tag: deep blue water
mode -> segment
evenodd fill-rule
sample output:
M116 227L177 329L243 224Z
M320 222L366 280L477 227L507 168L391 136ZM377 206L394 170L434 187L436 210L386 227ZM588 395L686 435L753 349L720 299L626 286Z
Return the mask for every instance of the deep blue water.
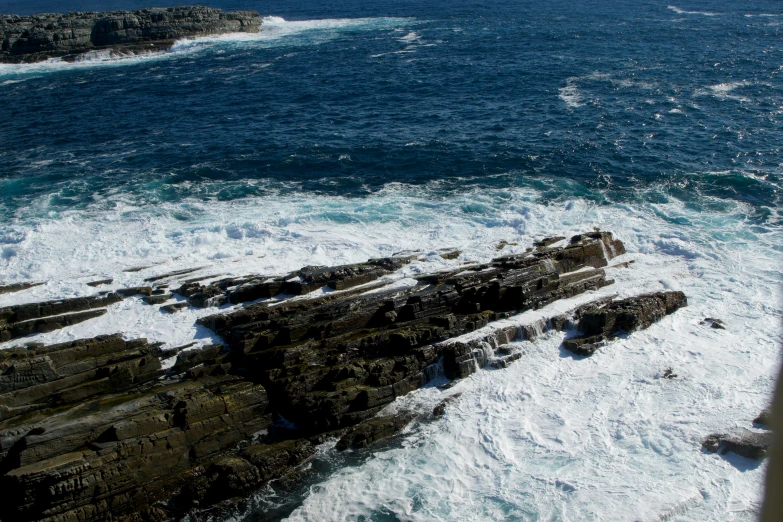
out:
M103 66L31 70L0 68L0 217L23 217L33 202L38 212L113 205L118 198L145 206L194 198L228 200L279 191L300 191L363 197L392 182L418 184L440 181L444 191L467 187L534 187L550 199L579 196L599 202L683 200L697 209L725 199L749 203L749 219L777 225L780 200L783 99L782 17L783 8L779 2L677 2L677 10L668 7L672 1L531 2L215 1L208 4L226 9L249 8L290 21L343 18L373 18L365 23L328 28L316 25L273 40L217 43L162 59ZM0 1L0 12L18 13L147 7L148 1Z

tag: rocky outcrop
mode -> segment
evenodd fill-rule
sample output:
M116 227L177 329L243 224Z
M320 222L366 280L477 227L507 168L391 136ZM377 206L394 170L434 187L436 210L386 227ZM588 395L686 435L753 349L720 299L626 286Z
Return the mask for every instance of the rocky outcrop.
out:
M771 426L772 418L772 413L771 407L762 410L760 413L753 421L756 424L767 427Z
M13 63L30 63L57 57L74 60L78 55L95 50L109 50L120 55L166 50L178 39L189 37L240 32L258 33L263 22L256 11L224 12L220 9L198 6L177 7L96 13L41 14L22 17L10 15L0 17L0 62Z
M751 459L762 459L766 457L769 448L773 440L773 433L769 431L761 432L754 432L741 427L736 434L713 434L706 437L702 444L705 450L723 455L729 452Z
M103 315L106 311L105 307L123 300L118 294L111 293L104 296L99 296L68 299L21 305L0 308L0 342L6 341L32 334L48 332Z
M643 295L604 304L594 307L589 307L579 312L578 328L584 335L564 340L563 344L566 349L578 355L590 356L599 348L622 332L630 333L637 330L644 329L687 304L687 299L681 291L671 291Z
M499 258L489 263L419 278L420 284L411 289L367 292L365 287L305 300L255 303L230 314L210 316L199 320L201 324L220 334L230 347L232 363L263 384L281 415L309 434L340 429L370 418L384 406L419 386L423 369L435 363L443 353L441 341L473 331L501 318L610 284L600 267L607 265L607 258L623 252L622 247L608 232L574 237L567 247L552 249L544 247L530 253ZM324 275L320 283L332 280Z
M0 285L0 294L10 293L17 292L31 288L37 286L44 284L40 282L36 283L30 282L22 282L18 283Z
M625 249L606 231L575 236L563 246L561 237L542 241L536 250L420 277L416 286L386 289L383 277L405 266L412 258L396 257L337 267L307 267L286 276L226 278L207 284L187 281L176 291L196 307L245 302L245 306L202 318L198 322L223 337L225 344L167 350L143 340L126 341L117 334L50 346L32 344L0 352L0 485L4 497L3 520L161 520L181 517L186 511L246 493L269 481L286 475L314 455L313 443L337 436L339 449L362 448L395 433L412 420L409 414L377 417L383 408L444 370L449 377L464 377L491 358L501 368L521 356L503 347L521 334L532 340L537 328L504 326L481 338L497 352L478 355L475 344L448 339L475 333L495 321L611 284L602 267ZM593 304L578 320L610 329L644 327L680 302L673 296L644 297L642 301ZM93 307L121 297L112 295L2 309L3 325L17 324L67 307L93 311ZM141 287L122 290L124 295L169 296L159 288ZM160 361L176 354L177 359L167 372ZM550 320L559 328L571 323L564 316Z
M364 448L376 442L390 437L404 428L413 420L413 415L409 413L401 413L393 416L384 416L371 419L363 422L349 429L347 433L338 441L336 447L339 451L343 451L347 449L359 449Z

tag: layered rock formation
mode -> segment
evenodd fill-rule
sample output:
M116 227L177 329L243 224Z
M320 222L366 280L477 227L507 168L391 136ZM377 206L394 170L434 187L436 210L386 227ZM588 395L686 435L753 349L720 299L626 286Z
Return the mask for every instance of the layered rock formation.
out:
M135 54L140 52L161 51L168 49L178 39L189 37L241 32L258 33L263 22L256 11L223 12L219 9L197 6L162 8L98 13L39 14L24 17L14 16L0 16L0 62L13 63L30 63L57 57L74 60L78 55L95 50L108 50L120 54Z
M596 232L573 237L564 248L550 246L560 240L541 242L534 251L418 278L415 286L386 288L384 277L410 262L410 258L392 258L339 267L309 267L279 278L227 278L207 284L186 281L177 291L195 306L260 301L198 321L222 336L226 344L180 351L172 368L164 370L160 360L180 350L163 350L145 340L125 341L118 334L51 346L33 345L0 351L0 488L4 495L3 520L162 520L177 517L194 508L246 493L293 470L313 455L314 445L328 437L340 438L338 449L363 448L405 426L413 418L407 413L378 418L381 409L443 371L451 378L464 377L490 361L502 368L520 356L504 346L520 336L533 337L533 330L504 327L482 334L494 321L611 284L602 267L625 249L610 233ZM603 323L643 328L675 308L665 303L682 303L679 295L667 293L614 303L609 300L577 309L574 316L552 318L551 327L562 328L608 313ZM142 294L149 297L162 290L142 287L123 290L124 295ZM49 305L25 305L29 315L57 309ZM7 321L22 317L18 307L0 314ZM467 335L480 336L471 342L458 340ZM306 294L318 289L327 290L312 298ZM116 293L95 299L121 299Z

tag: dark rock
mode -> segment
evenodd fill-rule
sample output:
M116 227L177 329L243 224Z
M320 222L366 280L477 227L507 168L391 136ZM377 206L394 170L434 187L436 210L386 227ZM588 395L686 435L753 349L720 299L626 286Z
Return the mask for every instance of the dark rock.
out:
M185 308L189 306L187 302L177 302L169 305L161 306L160 309L162 312L169 313L174 313Z
M600 347L620 333L625 332L629 333L637 330L644 329L680 308L687 305L687 300L684 294L679 291L652 293L612 302L589 308L580 312L578 328L585 335L564 340L563 346L574 353L579 355L590 356Z
M701 324L709 326L714 329L725 329L724 323L720 319L710 318L706 318L701 321Z
M668 369L665 369L662 375L662 378L673 379L678 377L678 375L672 372L674 371L670 368L666 368Z
M299 466L311 458L315 453L315 448L309 441L302 439L289 440L273 444L251 444L240 451L240 455L255 466L258 470L263 481L269 481L280 477L290 471L292 467Z
M492 365L497 368L507 368L512 363L520 359L522 355L520 352L515 353L499 357L492 361Z
M61 315L28 320L15 323L6 327L0 326L0 341L5 341L30 335L49 332L102 316L108 311L105 309L92 310Z
M771 427L771 408L766 408L752 421L755 423L764 426Z
M270 480L285 476L315 453L311 441L341 434L339 448L361 448L394 433L410 422L411 416L376 417L387 404L419 387L441 360L446 372L464 377L491 359L492 347L507 343L518 335L517 327L500 328L480 343L444 342L514 314L610 284L601 268L623 247L609 233L584 234L566 246L504 257L447 273L424 277L412 288L382 290L379 278L400 269L410 258L389 258L336 267L310 267L284 277L229 278L204 284L191 280L177 290L193 304L206 306L224 299L257 299L282 292L303 293L327 286L337 290L312 298L256 303L197 321L222 336L227 345L180 352L167 378L159 360L168 354L161 346L109 336L50 346L36 345L3 352L0 358L0 486L4 501L3 520L111 520L179 519L195 505L203 507L252 490ZM16 309L0 314L4 326L22 321ZM46 317L57 306L40 304L32 321ZM286 431L272 424L272 415L290 422ZM182 302L160 308L178 309L189 305ZM592 307L581 318L598 312Z
M110 293L104 296L99 296L59 300L13 306L0 308L0 341L6 341L28 335L48 332L103 315L107 311L101 308L118 302L123 299L117 294Z
M20 291L31 288L37 286L45 284L41 282L36 283L28 282L23 282L21 283L16 283L4 285L0 285L0 294L11 293Z
M567 238L561 236L556 236L552 237L548 237L540 240L533 243L535 247L540 248L544 248L563 240Z
M456 259L460 256L462 252L459 250L450 250L452 251L447 251L439 254L441 258L445 259L446 260L452 260Z
M336 448L339 452L348 449L359 449L364 448L376 442L389 437L401 430L413 420L413 415L409 413L403 413L392 416L374 418L363 422L350 429L337 443Z
M86 283L88 286L95 287L111 284L114 280L109 278L110 279L106 279L98 280Z
M170 374L178 374L190 369L200 364L210 361L214 361L222 349L222 345L209 345L197 350L184 351L178 354L177 359L174 365L170 370Z
M0 18L0 62L19 63L40 61L56 57L74 59L77 55L94 50L107 50L119 55L132 55L153 49L162 51L167 49L178 39L189 37L238 32L258 33L263 22L256 11L223 12L219 9L195 6L162 9L158 8L133 11L123 11L96 13L42 14L21 17L15 16ZM127 271L138 271L146 267L128 269Z
M159 275L143 279L146 282L153 282L172 277L189 274L200 270L205 267L200 267L196 268L179 270Z
M710 452L718 452L722 455L731 452L744 457L754 459L762 459L766 457L769 448L773 440L773 436L772 432L755 432L742 428L737 433L732 435L722 434L712 434L705 438L701 445Z
M120 289L116 290L116 293L125 297L131 297L137 295L143 295L148 296L152 295L152 287L146 286L141 287L132 287Z
M613 264L607 267L608 268L628 268L631 264L635 263L635 260L631 260L629 261Z
M144 266L134 267L128 268L123 270L123 272L130 273L135 273L153 267L150 265L148 266Z
M156 305L165 303L174 296L171 294L153 294L153 295L142 297L143 301L151 305Z
M433 416L437 417L441 417L445 415L446 409L447 406L461 396L461 393L457 393L440 402L433 410Z

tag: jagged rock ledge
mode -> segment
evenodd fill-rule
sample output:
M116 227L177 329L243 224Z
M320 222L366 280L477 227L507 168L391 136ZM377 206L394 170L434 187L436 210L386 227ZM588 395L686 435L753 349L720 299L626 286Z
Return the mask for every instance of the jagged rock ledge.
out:
M219 9L200 6L186 6L181 7L144 9L135 11L95 12L72 12L65 14L40 14L21 17L13 15L0 15L0 63L32 63L58 57L68 61L77 59L82 55L94 51L104 51L113 56L125 56L154 51L167 51L177 39L192 37L241 32L258 33L263 22L256 11L242 11L224 12Z
M387 404L417 388L444 369L450 378L465 377L491 359L481 343L492 344L495 365L504 367L520 356L505 345L521 336L532 338L541 326L491 328L495 322L612 284L603 269L614 256L624 253L624 246L607 231L575 236L561 248L541 241L535 250L445 272L418 277L415 287L387 288L384 278L412 260L398 257L339 267L307 267L288 276L229 278L206 284L189 281L176 290L194 306L260 301L198 321L222 336L226 344L179 352L175 364L166 372L160 361L177 353L141 339L128 341L115 334L50 346L35 344L0 351L0 489L4 494L3 521L167 520L228 498L241 496L291 472L314 455L314 445L330 438L340 439L338 449L363 448L403 428L413 417L405 413L378 417ZM560 330L604 313L616 319L600 332L609 340L619 328L645 328L677 307L659 307L660 303L686 304L681 293L662 293L624 301L618 308L609 300L587 299L574 309L547 320L547 325ZM138 287L99 297L0 309L0 329L11 333L29 331L16 325L40 321L50 313L89 311L127 295L159 296L152 287ZM320 288L332 289L311 298L306 295Z

